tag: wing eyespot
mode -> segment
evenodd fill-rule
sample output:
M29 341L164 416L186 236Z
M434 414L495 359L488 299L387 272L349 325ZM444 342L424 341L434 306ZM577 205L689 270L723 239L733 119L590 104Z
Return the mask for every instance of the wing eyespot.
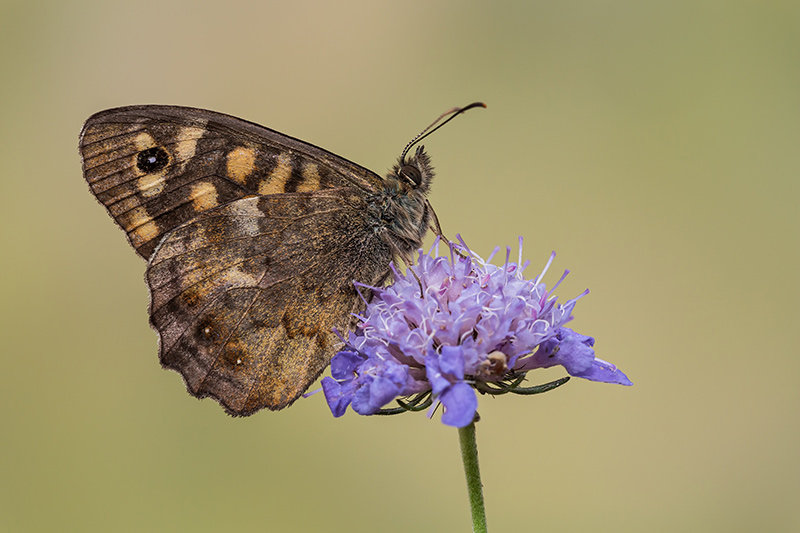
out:
M169 156L164 148L160 147L152 147L138 153L136 164L138 169L142 172L147 174L160 171L168 165L169 161Z

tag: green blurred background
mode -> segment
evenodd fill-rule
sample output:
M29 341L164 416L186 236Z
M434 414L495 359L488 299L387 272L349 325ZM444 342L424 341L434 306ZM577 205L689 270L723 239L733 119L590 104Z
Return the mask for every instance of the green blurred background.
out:
M490 525L493 531L743 532L800 530L800 363L793 329L798 321L800 150L800 6L796 1L410 2L3 2L0 6L0 148L1 328L0 417L0 531L469 531L470 524L456 431L422 415L332 418L321 395L302 401L285 411L232 420L211 400L199 402L186 394L180 377L158 365L156 335L148 328L144 266L83 182L76 145L81 124L91 113L113 106L143 103L183 104L231 113L312 142L383 174L410 138L447 108L483 99L490 107L466 114L426 141L438 174L431 200L448 234L460 233L479 254L525 237L525 256L537 273L552 249L558 252L549 283L566 267L573 271L558 292L564 299L591 288L576 310L575 330L597 337L597 355L619 365L636 384L630 388L577 381L542 397L481 398L478 436ZM554 369L534 376L541 383L564 374Z

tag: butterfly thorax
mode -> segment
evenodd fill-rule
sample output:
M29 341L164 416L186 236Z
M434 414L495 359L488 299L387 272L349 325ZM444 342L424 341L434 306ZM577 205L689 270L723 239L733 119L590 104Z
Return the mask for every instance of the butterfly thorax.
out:
M384 189L368 200L375 231L386 244L392 249L393 255L410 264L411 254L422 245L422 241L429 228L430 222L430 208L426 198L434 174L429 157L424 151L423 147L419 147L413 157L405 159L401 158L384 179Z

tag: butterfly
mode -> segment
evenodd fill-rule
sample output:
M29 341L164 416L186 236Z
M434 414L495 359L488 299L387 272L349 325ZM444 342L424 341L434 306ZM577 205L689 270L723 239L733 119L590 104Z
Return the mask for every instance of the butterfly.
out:
M127 235L130 244L147 263L145 278L150 291L149 321L158 334L161 366L181 373L190 395L215 399L232 416L247 416L265 408L275 411L289 406L317 379L335 353L338 339L334 332L352 330L371 293L356 284L380 288L390 275L390 263L399 259L408 263L429 229L442 233L426 195L434 175L429 156L421 145L409 156L412 146L466 109L486 105L478 103L448 111L407 145L399 159L385 178L316 146L233 116L196 108L155 105L130 106L101 111L84 122L79 144L84 176L93 194Z

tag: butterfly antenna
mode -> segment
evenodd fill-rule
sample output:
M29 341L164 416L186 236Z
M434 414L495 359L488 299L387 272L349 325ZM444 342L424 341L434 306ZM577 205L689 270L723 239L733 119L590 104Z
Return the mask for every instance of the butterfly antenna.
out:
M410 141L404 149L401 156L401 160L404 160L408 152L413 146L460 114L470 109L478 107L487 108L486 104L479 102L475 102L466 106L458 108L454 108L447 111L440 116L432 123Z

